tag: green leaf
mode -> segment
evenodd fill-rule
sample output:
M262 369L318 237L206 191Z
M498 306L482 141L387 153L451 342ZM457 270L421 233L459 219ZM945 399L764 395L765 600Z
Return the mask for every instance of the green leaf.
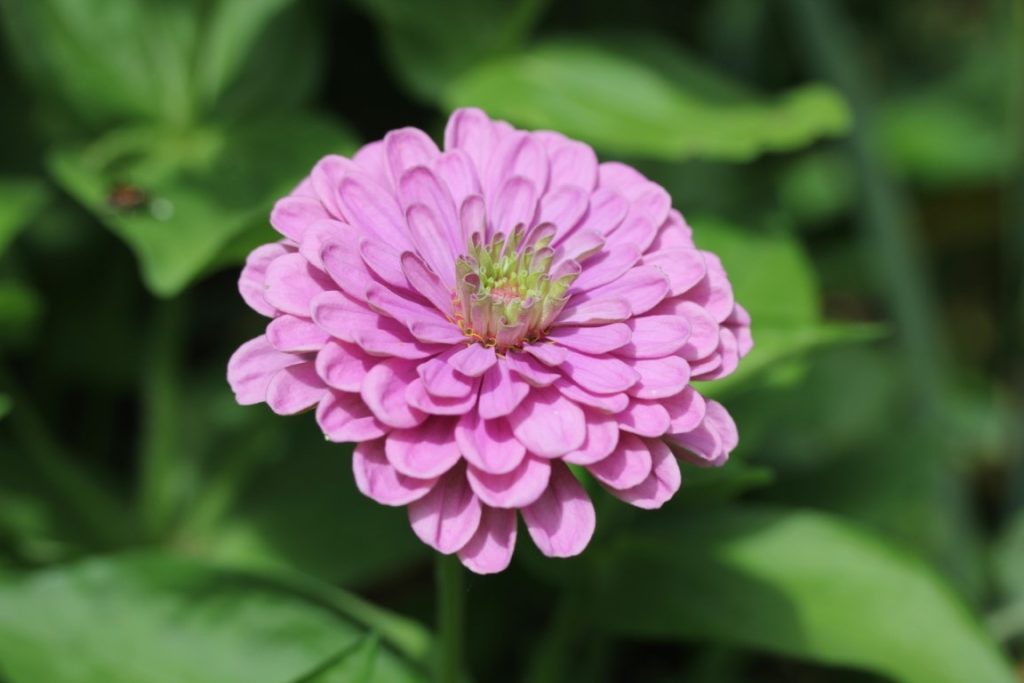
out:
M811 350L829 344L872 340L881 337L885 330L877 325L846 323L827 323L822 320L820 296L812 265L800 244L792 234L781 230L758 232L741 229L721 220L699 218L691 221L697 246L715 253L720 257L732 283L736 299L751 314L754 349L746 356L733 376L704 385L704 389L719 393L741 384L782 360L801 356Z
M930 567L840 520L820 513L763 509L731 509L678 519L672 528L623 536L610 547L608 581L599 613L604 628L630 638L670 638L714 642L763 650L815 661L870 670L906 683L959 683L966 681L1013 683L1015 676L993 642Z
M379 654L380 643L377 637L371 634L349 649L344 651L313 673L295 681L292 683L367 683L373 680Z
M56 180L134 250L146 285L159 296L174 296L208 268L231 242L250 229L265 225L274 201L291 190L323 155L333 152L350 152L354 145L351 136L333 121L297 114L220 127L209 127L182 132L150 128L131 128L116 131L85 147L61 149L48 160ZM126 194L130 204L117 204L118 193Z
M25 178L3 177L0 181L0 256L2 256L9 244L37 213L48 198L48 192L44 184L38 180Z
M12 402L9 396L5 394L0 393L0 420L7 416L10 412L12 408Z
M668 70L659 70L617 53L600 43L566 40L549 42L519 54L484 63L455 80L442 96L447 106L481 106L491 114L531 128L551 128L583 140L609 152L672 160L701 157L730 161L747 161L767 151L785 151L801 147L821 137L840 134L848 130L850 115L844 102L831 88L815 85L799 87L771 101L755 99L716 101L673 81Z
M378 22L389 58L406 88L426 101L436 101L441 91L456 77L484 59L506 53L520 46L547 0L444 0L428 3L417 0L356 0L358 4Z
M1011 520L1007 527L998 539L994 551L994 566L999 586L1003 593L1024 600L1024 511L1019 511Z
M295 680L366 641L366 631L346 615L266 580L214 568L189 560L159 553L96 559L17 577L5 577L0 584L0 668L12 683L280 683ZM425 679L388 649L379 648L371 681L403 683Z
M23 283L16 281L0 282L0 348L23 345L31 336L34 328L43 310L43 302L36 291Z

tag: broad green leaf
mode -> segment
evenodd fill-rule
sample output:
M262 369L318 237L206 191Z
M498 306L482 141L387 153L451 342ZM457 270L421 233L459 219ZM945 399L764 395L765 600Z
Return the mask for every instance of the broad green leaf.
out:
M379 639L371 634L355 645L324 664L320 669L292 683L368 683L373 680L379 654L380 644Z
M406 88L426 101L436 101L444 89L453 79L484 59L507 53L521 44L548 0L444 0L427 3L420 0L356 0L358 4L379 24L389 58Z
M2 256L9 244L28 223L39 210L47 199L48 191L40 180L5 176L0 178L0 256Z
M699 219L690 220L698 247L714 252L720 257L732 283L736 300L750 312L755 345L733 376L705 385L705 389L719 392L742 383L759 372L784 359L797 357L817 347L840 342L864 341L878 338L884 332L879 326L847 323L827 323L821 319L818 285L809 259L794 236L781 230L758 232L743 230L719 219Z
M624 637L695 640L763 650L824 663L867 669L905 683L959 683L966 681L1013 683L1016 677L991 639L928 566L837 518L822 513L765 509L729 509L678 519L668 528L623 536L612 542L607 558L607 582L597 613L603 627Z
M491 114L530 128L551 128L588 142L608 152L674 160L699 157L742 162L768 151L784 151L804 146L821 137L840 134L848 129L850 116L844 101L830 88L816 84L797 88L772 100L753 99L718 101L694 93L673 81L670 75L592 41L551 41L524 52L483 63L457 79L442 95L446 106L481 106Z
M193 116L195 106L191 85L192 57L199 30L198 15L200 4L197 0L149 2L142 0L0 0L4 26L13 55L31 81L63 111L69 110L88 125L99 126L129 119L145 119L181 122Z
M266 223L272 203L290 190L307 174L317 159L331 152L349 152L353 146L352 137L333 121L297 114L220 127L212 126L179 133L154 128L131 128L116 131L85 147L62 149L50 157L50 169L59 183L134 249L146 285L159 296L174 296L211 265L225 247L249 229ZM137 206L117 206L118 193L124 194Z
M808 153L794 160L780 175L778 181L779 201L800 226L818 227L824 222L842 217L854 204L856 193L856 176L850 159L836 148Z
M366 632L350 617L274 582L218 569L191 560L163 554L142 554L96 559L16 577L6 576L0 582L0 668L12 683L282 683L297 680L366 640ZM390 650L381 647L370 682L395 683L425 679Z
M1000 537L995 547L994 560L996 575L1001 590L1006 594L1024 601L1024 511L1018 511Z
M0 282L0 348L23 345L30 337L33 329L43 309L43 303L35 290L18 281Z

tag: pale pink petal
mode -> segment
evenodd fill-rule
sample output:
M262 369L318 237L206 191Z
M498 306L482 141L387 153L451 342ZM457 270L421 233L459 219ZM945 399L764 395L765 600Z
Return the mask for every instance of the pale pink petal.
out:
M592 231L602 236L606 236L621 223L628 213L629 205L628 201L615 191L604 189L599 189L591 195L589 209L581 222L577 225L576 231Z
M408 292L409 285L401 265L401 252L390 244L377 240L363 237L358 240L358 254L374 276L394 289L399 291Z
M264 297L268 304L281 311L304 317L310 317L310 301L314 296L332 288L329 278L323 273L311 266L300 254L290 253L279 257L268 265L266 275Z
M724 327L719 329L720 341L718 351L721 361L718 367L695 374L694 378L701 381L707 381L728 376L734 372L738 366L740 358L737 339L729 328Z
M449 364L464 374L473 377L477 377L482 375L497 362L497 355L492 347L487 347L477 344L470 344L457 352L448 359Z
M401 474L386 460L382 439L359 443L353 451L353 471L357 487L364 495L381 504L391 506L405 506L427 495L436 483L436 479L417 479Z
M734 450L737 446L739 441L737 428L735 423L728 411L719 402L709 399L706 403L706 413L705 420L708 425L716 431L721 440L723 449L728 453Z
M658 509L673 496L681 485L681 474L678 463L668 447L659 440L649 440L648 444L652 457L652 470L646 479L638 485L624 490L609 489L611 493L626 502L643 509Z
M374 326L378 316L363 303L339 291L327 291L316 296L311 300L310 307L312 319L320 328L335 338L350 342L354 342L354 333L357 329Z
M441 278L429 268L419 255L412 252L404 252L401 257L401 266L407 281L412 288L433 304L436 309L446 316L450 315L452 311L452 290L442 282Z
M538 222L549 222L555 226L557 235L568 234L577 225L588 208L589 196L586 192L578 187L567 185L562 185L547 193L539 201Z
M550 388L534 389L526 400L522 401L510 414L509 421L515 435L529 451L544 457L557 457L578 449L582 446L586 435L586 423L582 409L555 389Z
M662 315L651 315L629 319L627 324L631 331L630 342L617 351L620 355L643 359L660 358L673 354L685 344L690 334L690 327L687 319L678 316Z
M464 397L438 397L427 392L421 379L417 377L407 388L405 396L407 402L413 407L425 413L433 415L449 415L458 416L475 409L477 407L480 383L479 378L474 378L473 386Z
M378 140L366 144L358 150L352 159L359 169L366 173L376 182L385 188L393 185L383 140Z
M481 195L470 195L463 202L460 208L460 224L461 240L463 245L469 245L475 239L483 240L487 230L487 220L485 202ZM467 253L464 248L461 255Z
M614 450L619 441L620 433L618 422L614 416L588 409L586 420L586 439L581 447L562 456L562 460L569 463L580 465L589 465L605 458Z
M311 198L292 196L288 196L277 201L271 212L270 223L279 233L297 243L301 243L305 232L310 225L319 220L329 218L329 214L319 200Z
M386 437L385 452L389 462L402 474L422 479L436 478L449 470L462 458L454 437L455 418L449 417L430 416L426 421L412 429L400 429L390 432Z
M428 360L419 366L417 370L427 392L436 397L447 398L463 398L477 385L475 379L463 374L447 363L443 355Z
M235 351L228 362L227 377L237 402L242 405L251 405L266 401L268 385L276 373L287 367L305 362L303 356L281 352L274 348L263 334L245 343Z
M424 204L417 203L409 206L406 212L406 218L409 228L409 233L416 251L447 288L455 287L455 268L456 252L453 238L449 238L449 232L459 230L457 223L450 228L440 221L436 213Z
M617 415L621 430L648 437L657 437L663 435L669 430L671 420L668 411L661 403L639 399L632 399L627 409Z
M720 465L729 454L723 449L722 439L706 419L696 428L686 433L680 434L670 434L666 436L668 442L685 449L680 455L694 464L705 466L713 466Z
M638 266L629 270L617 280L588 291L578 297L583 301L600 301L618 299L628 302L632 315L637 316L647 312L663 300L668 292L668 279L660 269L655 266Z
M651 359L635 359L630 361L630 365L639 375L641 379L627 391L632 396L645 399L663 399L677 394L685 389L690 379L690 366L685 360L677 356L670 356L665 358Z
M388 427L375 418L358 394L338 391L328 391L318 404L316 412L317 422L328 440L338 443L354 442L358 443L381 437L389 431Z
M546 365L553 367L560 365L566 360L567 350L563 347L552 343L542 342L524 345L523 350Z
M631 337L630 327L621 323L614 323L609 325L599 326L580 327L564 326L555 328L549 332L548 338L555 340L562 345L580 352L592 354L604 354L624 346L630 341Z
M330 339L329 335L309 319L284 314L276 318L268 324L266 331L267 340L278 350L289 352L316 352Z
M534 224L537 202L537 194L535 188L529 180L519 176L515 176L507 179L501 186L488 207L488 216L490 220L491 234L502 233L509 235L519 225L530 227Z
M542 553L550 557L569 557L581 553L593 536L596 520L594 508L584 489L566 467L560 463L552 463L551 481L547 490L536 502L521 511L531 538Z
M395 197L368 177L355 173L350 173L341 180L338 192L339 201L350 223L359 229L364 236L389 245L400 252L411 248L403 215Z
M348 172L358 171L358 167L350 160L338 155L327 155L317 162L310 174L310 184L314 190L316 196L327 210L330 217L343 220L344 216L338 197L338 191L341 181Z
M602 325L627 320L631 314L630 303L624 298L609 298L597 300L571 300L558 316L555 322L555 326Z
M482 511L482 506L466 481L464 470L461 466L450 471L422 498L409 504L408 509L410 523L414 532L423 542L444 554L452 554L465 547L479 527Z
M509 566L515 547L517 532L517 520L515 511L484 507L477 532L458 553L460 561L469 569L478 574L491 574L501 572Z
M530 135L521 131L516 131L500 138L484 174L483 185L485 197L493 197L499 194L502 187L507 180L515 176L521 176L531 183L536 193L543 194L547 189L549 166L546 154L542 146Z
M318 375L312 362L306 362L301 364L291 365L277 372L273 377L267 387L266 402L275 413L282 415L291 415L305 410L318 403L325 394L327 389Z
M433 168L436 175L448 189L455 206L459 207L468 195L480 194L482 190L477 172L469 156L464 150L456 149L444 152L434 161Z
M668 293L672 296L682 295L696 285L705 277L706 267L703 256L700 251L692 248L673 248L650 252L642 257L640 264L645 265L653 265L659 267L668 276L670 289Z
M498 362L486 371L483 377L478 408L481 416L488 419L506 416L513 412L522 402L530 392L530 386L516 376L512 376L505 362Z
M277 309L268 303L264 297L265 287L266 271L271 262L289 252L289 248L279 243L272 243L258 247L250 253L241 272L238 285L241 294L245 302L254 310L268 317L273 316L277 313Z
M506 418L487 420L483 418L475 411L469 411L461 416L455 428L454 435L463 456L478 469L494 474L503 474L515 469L526 455L526 449L515 437Z
M369 370L381 359L370 357L358 347L352 344L336 340L330 340L318 351L316 359L316 368L319 375L327 385L342 391L359 393L364 379Z
M613 393L625 391L639 380L639 375L630 365L612 356L593 356L568 350L566 359L560 367L565 375L585 389L597 393Z
M498 138L491 120L483 111L473 108L457 109L450 117L445 130L444 147L447 152L456 149L462 149L472 160L477 169L486 169L489 163Z
M592 148L581 142L571 140L560 133L548 131L540 131L533 134L546 149L550 164L551 178L563 183L574 185L589 192L596 186L598 174L597 158Z
M408 404L405 397L406 389L411 382L418 379L414 363L396 359L386 359L371 368L365 377L360 393L366 404L380 421L394 428L409 428L417 426L427 419L427 415Z
M573 283L571 292L584 292L612 282L618 279L636 264L640 256L640 249L635 244L625 243L614 245L606 243L604 249L585 261L585 266L581 274Z
M650 475L652 468L651 452L644 440L631 434L622 434L615 449L605 458L591 465L587 469L600 483L615 489L626 489L640 484Z
M599 394L587 391L570 380L563 378L555 382L553 386L563 395L577 403L588 406L609 414L615 414L625 409L629 403L629 398L625 393Z
M537 500L548 486L551 470L551 460L528 454L513 471L502 474L494 474L468 466L467 471L467 479L476 494L484 504L499 508L520 508L531 504Z
M560 372L538 361L533 357L527 354L509 351L506 355L505 362L509 369L533 387L544 387L550 385L562 376Z
M407 127L391 131L383 138L384 152L390 172L391 177L396 187L406 171L417 166L429 166L440 153L435 143L427 134L420 130L412 127Z
M704 419L706 412L706 401L693 387L688 387L681 392L664 400L662 404L668 412L671 420L670 427L670 433L681 433L688 432L696 428Z

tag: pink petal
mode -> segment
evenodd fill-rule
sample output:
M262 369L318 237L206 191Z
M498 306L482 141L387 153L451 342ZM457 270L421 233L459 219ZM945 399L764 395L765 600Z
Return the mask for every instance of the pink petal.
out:
M293 196L287 196L277 201L271 212L270 223L279 233L297 243L301 243L305 232L309 226L319 220L329 218L328 213L318 199Z
M417 252L428 266L436 273L446 287L451 288L455 286L455 266L456 254L453 242L456 238L448 234L452 232L461 231L456 223L449 227L440 221L434 211L422 204L416 203L407 208L406 217L412 241Z
M569 557L581 553L592 537L596 521L593 505L583 488L568 469L560 463L553 463L550 485L543 495L534 503L521 511L531 537L542 553L550 557Z
M311 300L310 309L313 321L322 329L335 338L350 342L354 341L354 331L361 328L373 327L380 316L366 307L366 305L339 291L327 291L318 295Z
M689 321L681 316L663 315L651 315L630 319L627 323L631 331L631 341L620 349L619 354L636 358L661 358L674 353L686 343L690 333Z
M418 373L427 392L436 397L447 398L464 398L476 385L474 379L462 374L442 359L443 357L434 357L418 367Z
M321 246L320 259L327 273L337 286L348 295L360 301L365 300L365 288L368 283L376 281L372 271L360 253L359 240L351 226L346 226L344 230Z
M326 388L316 372L313 362L306 362L301 364L291 365L277 372L273 377L267 387L266 402L273 411L280 415L291 415L305 410L318 403L325 394Z
M477 169L487 168L495 146L497 139L493 124L487 115L479 109L468 108L455 110L449 119L445 130L444 145L446 151L461 149L465 151Z
M587 391L570 380L562 379L555 382L554 386L566 397L582 405L588 406L609 414L615 414L625 409L629 403L629 397L624 393L606 394L598 394Z
M698 302L719 322L726 320L733 310L735 302L731 285L719 258L710 252L702 252L707 266L707 280L710 286L710 292L706 300Z
M534 503L547 488L550 477L552 461L531 455L527 455L514 470L503 474L492 474L470 466L467 470L467 479L476 494L484 504L499 508L519 508Z
M405 396L407 402L415 408L425 413L433 415L461 415L476 408L479 394L479 380L475 378L471 390L463 397L442 397L434 396L427 392L421 379L417 377L407 388Z
M352 340L368 353L372 355L413 360L425 358L435 355L445 349L444 345L420 342L403 326L395 320L378 316L369 325L357 327L352 334Z
M412 246L407 237L404 217L396 200L389 192L372 181L369 177L354 173L349 173L341 181L338 193L339 201L350 223L359 229L362 234L379 242L388 244L400 252L407 250Z
M708 425L715 430L721 439L723 450L729 453L737 447L739 441L737 428L735 423L728 411L719 402L709 399L706 403L706 413L705 420Z
M666 408L656 402L638 399L632 399L628 408L617 415L621 430L648 437L657 437L666 433L670 427L670 417Z
M455 428L455 438L464 458L480 470L494 474L503 474L515 469L526 455L526 449L514 436L506 418L486 420L475 411L469 411L461 416Z
M382 361L369 370L364 379L360 394L367 405L381 422L396 428L406 428L415 427L427 419L426 414L410 406L405 397L406 389L411 382L418 379L414 363L395 359L388 359Z
M266 335L271 344L279 350L289 352L316 352L330 339L329 335L309 319L284 314L271 321L267 326Z
M399 291L407 290L409 285L401 266L401 252L389 244L372 238L362 237L358 239L358 251L359 255L370 271L379 279Z
M521 176L530 182L536 193L543 194L547 189L549 167L547 157L542 146L526 132L516 131L500 139L484 175L483 182L485 197L494 197L501 193L501 189L507 180L515 176Z
M436 175L448 189L455 205L460 206L465 198L472 194L480 194L481 188L478 176L472 161L466 152L460 149L443 152L434 162L433 168Z
M412 252L404 252L401 257L402 270L411 288L432 303L437 310L446 316L450 315L452 311L452 290L444 284L439 276L429 269L420 256Z
M737 339L729 328L723 327L719 329L720 341L718 352L721 359L720 365L712 370L702 371L699 375L695 374L695 379L705 381L721 378L732 374L738 366L740 358Z
M629 207L628 201L615 191L602 188L591 194L589 210L583 220L577 227L575 231L592 231L602 236L606 236L623 221L627 214Z
M463 245L468 245L475 239L484 239L487 232L487 220L485 204L481 195L470 195L463 202L460 208L460 223L461 241ZM465 254L465 248L462 253Z
M477 377L482 375L497 362L497 356L493 348L473 343L458 351L448 359L449 364L464 374L473 377Z
M442 478L426 496L408 505L409 519L414 532L423 542L444 554L452 554L465 547L479 527L483 507L467 483L463 467L457 467Z
M569 139L559 133L543 131L533 134L545 148L550 162L552 178L564 183L573 185L588 191L592 191L597 182L598 173L597 158L592 148L583 143Z
M629 394L638 398L649 399L662 399L677 394L685 389L690 379L690 366L685 360L677 356L669 356L664 358L652 359L633 359L630 364L633 369L639 373L640 378L637 383L628 390Z
M368 174L376 182L382 186L390 188L393 184L383 140L378 140L366 144L358 150L352 159L359 169Z
M674 306L676 314L686 318L690 326L690 334L686 342L680 351L681 355L688 360L696 360L704 358L715 350L719 344L718 323L700 305L690 302L680 302Z
M405 506L427 495L437 482L433 479L423 480L409 477L400 473L387 461L384 451L383 439L357 444L353 454L353 471L357 487L364 495L381 504L391 506Z
M326 272L327 268L322 259L322 253L325 246L330 243L347 239L347 233L351 233L354 229L347 224L331 219L323 219L310 224L303 235L299 248L299 253L312 265L318 269Z
M626 489L641 484L650 474L652 470L652 462L651 453L645 441L631 434L622 434L614 451L608 456L600 461L589 466L588 470L600 483L615 489Z
M557 235L566 234L573 230L588 208L589 194L578 187L567 185L562 185L547 193L540 199L538 217L539 222L549 222L555 226Z
M488 213L491 223L492 234L500 232L509 236L517 225L531 227L535 220L537 193L530 181L522 177L515 176L507 179L501 186L497 194L488 207Z
M290 251L281 243L273 243L260 246L250 253L240 275L238 286L243 299L252 309L263 315L270 317L277 313L276 308L269 304L264 297L264 287L267 269L271 262Z
M461 562L469 569L478 574L491 574L503 571L509 566L515 547L517 531L516 511L484 507L478 530L471 539L458 553Z
M639 260L641 252L637 246L629 243L611 244L606 242L605 247L601 252L586 260L583 271L571 287L573 292L582 292L602 286L615 281L628 271Z
M389 462L402 474L421 479L428 479L440 476L452 468L462 458L454 437L455 418L432 416L416 428L394 430L386 436L385 452Z
M626 502L643 509L658 509L673 496L679 488L681 483L681 475L678 463L667 446L659 440L649 440L648 444L652 458L652 470L646 479L638 485L628 489L620 490L610 489L611 493Z
M560 367L563 373L586 390L597 393L615 393L625 391L639 380L639 375L635 370L621 360L612 356L592 356L569 350L565 361Z
M276 258L267 268L264 297L267 303L281 311L308 318L310 314L310 301L316 295L333 288L325 275L311 266L302 256L296 253L291 253Z
M505 362L498 362L485 372L483 377L478 408L481 417L491 419L508 415L518 407L530 391L529 385L516 376L512 376Z
M319 375L328 386L347 392L359 392L366 374L380 360L367 355L355 345L335 340L330 340L319 351L316 358L316 368Z
M586 425L583 411L573 402L551 387L533 390L528 398L518 405L510 414L509 421L515 435L529 451L544 457L557 457L578 449L582 446L586 435Z
M523 350L537 359L546 365L553 367L560 365L565 361L568 350L556 344L542 342L524 345Z
M681 392L662 401L663 407L668 411L670 418L670 433L682 433L692 431L703 421L706 411L705 399L692 387L688 387Z
M571 300L559 315L555 322L554 326L602 325L627 320L631 315L630 305L625 298L608 298L597 300Z
M644 265L653 265L659 267L668 276L671 296L678 296L688 291L700 282L706 274L706 266L701 252L692 248L676 248L672 249L664 249L644 255L640 262Z
M377 420L363 402L358 394L338 391L329 391L319 402L316 412L317 422L327 439L335 443L362 442L378 438L387 433L388 427Z
M693 430L683 434L671 434L666 437L669 442L680 446L687 451L680 455L694 464L705 466L716 466L723 463L728 454L724 451L721 438L706 420Z
M509 351L506 355L504 361L510 370L533 387L543 387L548 386L561 377L561 373L541 363L531 356L527 354Z
M407 170L417 166L429 166L440 153L436 145L431 138L422 131L412 127L408 127L391 131L385 135L383 142L385 155L392 178L396 186Z
M631 336L630 327L621 323L614 323L609 325L584 327L564 326L552 329L547 338L555 340L562 345L580 352L592 354L604 354L624 346L630 341Z
M580 297L587 301L600 301L612 299L620 299L628 302L632 315L637 316L649 311L664 299L668 292L668 279L660 269L655 266L636 266L615 281L588 291Z
M354 163L343 157L336 155L327 155L317 162L310 174L310 180L316 196L328 211L329 216L335 218L343 218L344 214L338 199L338 189L342 179L348 173L359 169Z
M610 415L595 411L586 411L586 437L584 443L579 449L566 454L561 458L566 462L581 465L588 465L603 459L612 453L619 441L620 433L617 419Z
M637 215L631 212L623 222L609 234L606 240L606 249L614 251L630 245L636 248L638 257L651 245L657 235L656 224L643 215Z
M261 335L245 343L235 351L228 362L227 377L237 402L242 405L253 405L266 400L268 386L273 377L284 368L304 362L304 357L279 351L272 346L265 336Z

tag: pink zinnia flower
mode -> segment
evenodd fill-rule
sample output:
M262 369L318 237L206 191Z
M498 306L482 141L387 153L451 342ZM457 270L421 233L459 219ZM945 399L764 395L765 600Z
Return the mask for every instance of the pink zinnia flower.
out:
M420 129L403 128L363 147L352 159L329 155L272 211L271 222L285 239L253 250L239 279L242 296L252 308L271 319L264 334L244 344L229 361L228 378L240 404L264 402L283 416L316 407L316 419L329 441L356 443L353 464L358 489L382 505L407 506L412 529L424 542L482 574L506 568L516 543L518 511L534 543L549 557L576 556L588 544L595 527L594 507L570 465L587 470L609 493L640 508L658 508L680 488L680 471L672 450L699 464L721 465L738 442L735 424L721 404L703 398L689 383L729 375L752 346L748 315L737 303L718 257L695 248L689 228L664 189L620 162L599 163L590 147L553 132L523 132L472 108L455 111L446 127L444 152Z

